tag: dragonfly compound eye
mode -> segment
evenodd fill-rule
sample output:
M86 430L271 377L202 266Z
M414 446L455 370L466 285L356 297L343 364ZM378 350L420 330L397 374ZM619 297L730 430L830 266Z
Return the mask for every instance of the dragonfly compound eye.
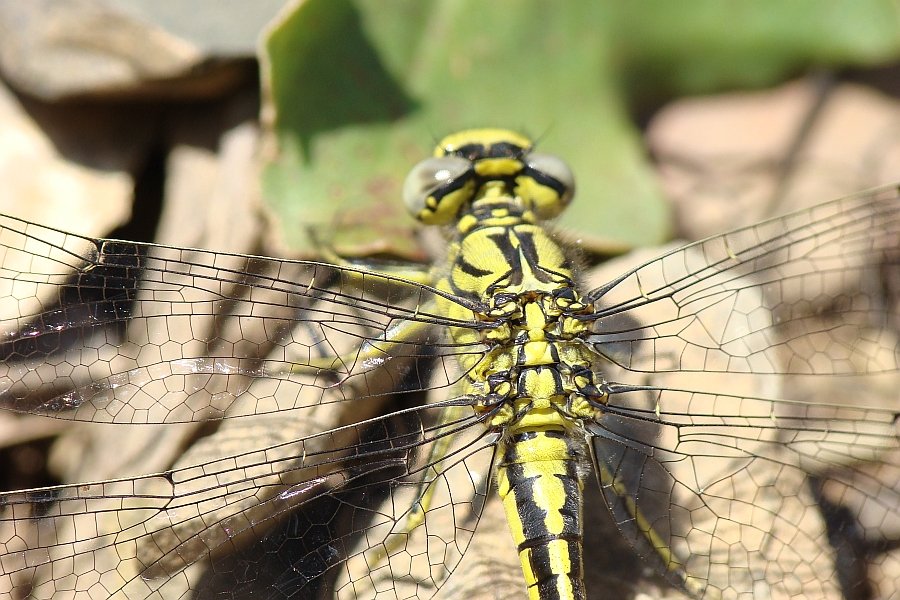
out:
M537 153L527 155L525 167L521 173L516 178L516 193L532 210L539 219L549 219L557 216L568 206L574 194L575 186L574 175L568 165L561 159L553 155Z
M417 219L425 224L438 225L449 224L457 217L461 207L471 199L475 191L474 173L471 161L455 156L442 156L424 160L417 164L406 177L403 188L403 198L408 211Z

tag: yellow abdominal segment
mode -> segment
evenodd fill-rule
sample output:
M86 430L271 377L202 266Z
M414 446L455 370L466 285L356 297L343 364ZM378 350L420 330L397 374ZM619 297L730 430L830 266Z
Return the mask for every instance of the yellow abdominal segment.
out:
M550 598L583 598L585 594L582 578L582 494L583 486L578 475L576 459L570 450L570 441L561 432L547 428L516 435L501 451L503 455L497 474L498 491L503 501L507 519L517 547L530 598L534 600Z

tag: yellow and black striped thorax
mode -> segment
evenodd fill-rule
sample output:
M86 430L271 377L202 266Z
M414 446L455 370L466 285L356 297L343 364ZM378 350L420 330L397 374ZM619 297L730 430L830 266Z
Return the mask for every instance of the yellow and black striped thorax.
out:
M461 359L466 395L502 436L498 446L497 483L532 599L585 598L581 569L583 475L587 454L581 422L593 418L605 397L600 382L594 381L593 353L580 341L588 328L587 317L593 310L576 291L572 259L544 228L543 221L558 215L572 199L575 184L569 168L558 158L533 152L531 141L507 130L485 129L461 132L443 139L432 158L420 163L410 175L404 190L408 208L418 219L429 224L455 225L445 265L435 284L441 290L470 300L474 310L452 302L440 307L451 317L485 322L484 330L462 329L452 335L457 343L482 343L486 348L484 354Z

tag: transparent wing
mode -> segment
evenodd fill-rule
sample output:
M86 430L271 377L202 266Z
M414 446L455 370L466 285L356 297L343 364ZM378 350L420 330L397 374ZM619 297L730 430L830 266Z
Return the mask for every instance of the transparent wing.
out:
M451 385L458 377L458 356L481 352L481 348L448 344L450 329L485 327L470 320L458 320L436 314L436 303L465 306L465 301L403 279L314 262L291 261L81 237L0 215L0 409L92 422L167 423L220 419L227 414L262 414L351 398L360 399ZM415 369L420 358L437 362L437 368L423 374ZM283 402L283 398L304 398L302 406Z
M638 267L590 294L599 309L590 342L604 360L597 365L611 383L609 405L591 429L595 465L605 499L626 539L676 585L700 597L841 598L850 589L867 589L869 573L891 562L883 552L900 541L900 431L898 427L900 366L900 196L894 186L838 200L679 248ZM887 594L900 584L898 573L881 568ZM836 512L847 518L838 525L832 517Z
M475 427L471 409L459 419L442 419L443 406L427 405L280 444L141 477L6 493L0 496L0 589L13 596L52 597L62 594L89 597L158 598L181 597L190 591L227 590L228 597L249 597L255 593L353 598L374 597L374 591L394 590L398 596L430 597L450 574L465 551L484 504L484 490L476 486L478 472L489 468L494 449L484 427ZM434 499L422 525L410 533L402 528L419 490L432 490ZM433 460L433 446L450 435L456 442L438 463Z
M57 418L115 424L104 447L95 442L109 473L147 473L127 460L131 445L121 442L145 436L149 427L127 428L125 424L210 422L205 429L179 429L163 441L176 465L162 474L8 493L0 497L0 589L17 597L179 597L188 590L235 592L236 581L248 591L267 586L311 595L340 590L345 598L376 586L421 587L419 597L435 592L464 552L486 490L472 488L490 469L491 448L471 438L485 433L462 418L453 425L437 405L396 413L397 396L448 386L459 378L458 358L483 350L447 342L451 328L484 326L437 315L435 304L467 306L436 290L399 278L309 261L289 261L80 237L8 217L0 219L0 409ZM399 530L421 489L439 488L446 500L431 510L414 536ZM432 446L449 435L460 450L429 467ZM99 475L87 467L68 474L72 482ZM385 556L375 556L386 538L398 539ZM363 572L358 563L381 561L376 573ZM172 426L148 436L162 441ZM489 464L475 468L473 454Z
M621 531L634 547L678 586L706 597L761 596L781 598L842 598L840 561L880 562L878 554L854 556L834 541L835 534L850 536L851 532L835 532L821 500L824 495L852 516L852 537L873 549L895 543L900 523L900 490L897 483L900 460L896 407L879 409L839 404L798 402L646 386L613 385L608 410L593 429L593 452L603 494Z
M900 347L895 336L877 337L874 332L891 319L896 328L899 308L887 304L895 301L900 284L900 199L896 185L855 195L726 233L674 250L631 271L587 294L598 306L592 343L606 358L628 370L655 373L671 371L768 374L781 373L832 374L895 372L900 362ZM857 360L862 352L869 359L863 363Z

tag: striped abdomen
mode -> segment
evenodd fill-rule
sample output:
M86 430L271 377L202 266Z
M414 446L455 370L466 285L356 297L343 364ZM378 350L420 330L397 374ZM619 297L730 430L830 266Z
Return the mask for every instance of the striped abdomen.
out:
M564 429L547 429L515 432L501 445L497 476L498 487L523 568L531 600L572 599L581 600L585 598L582 558L583 536L582 511L582 487L578 472L580 450Z

